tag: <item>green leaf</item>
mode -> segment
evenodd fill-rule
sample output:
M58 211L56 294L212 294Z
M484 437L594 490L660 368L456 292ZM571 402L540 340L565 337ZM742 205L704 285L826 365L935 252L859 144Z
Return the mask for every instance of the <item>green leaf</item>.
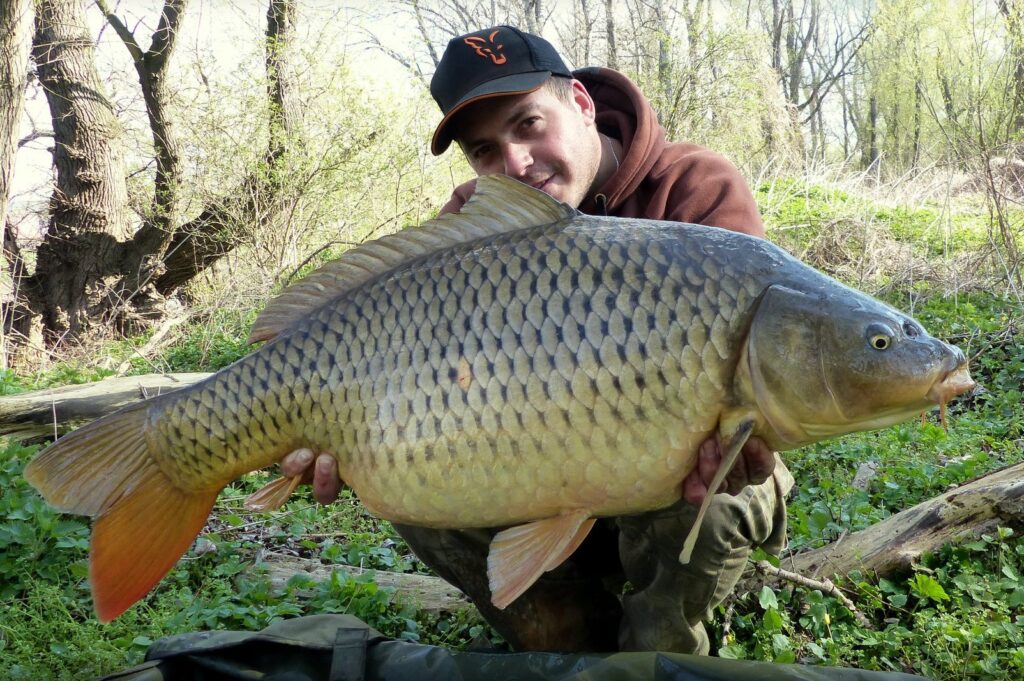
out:
M745 652L742 646L738 644L731 644L718 649L718 657L726 659L746 659Z
M949 597L939 582L929 575L917 573L911 583L912 591L920 597L939 602L949 600Z
M779 611L774 608L769 608L763 615L762 621L764 628L768 631L779 631L782 629L783 623L782 617Z
M790 650L785 650L774 657L773 662L779 664L791 664L795 663L796 659L794 651Z
M778 598L774 591L767 586L763 586L759 594L759 603L763 609L767 610L769 609L778 608Z

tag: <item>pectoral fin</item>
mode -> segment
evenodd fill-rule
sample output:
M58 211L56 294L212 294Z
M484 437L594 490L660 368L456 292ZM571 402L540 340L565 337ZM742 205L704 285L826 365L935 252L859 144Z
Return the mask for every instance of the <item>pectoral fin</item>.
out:
M679 560L681 564L688 564L698 537L700 528L705 514L714 494L718 492L725 478L732 468L744 445L749 438L755 424L754 420L747 418L738 422L731 433L724 433L725 450L723 454L721 463L709 487L708 492L701 505L696 519L684 543Z
M530 587L544 572L554 569L568 558L588 535L595 521L589 511L577 511L513 527L499 532L492 540L487 562L492 604L503 610Z
M248 497L243 504L246 508L255 511L267 511L277 509L284 505L298 485L302 476L295 476L290 478L280 477L269 483Z

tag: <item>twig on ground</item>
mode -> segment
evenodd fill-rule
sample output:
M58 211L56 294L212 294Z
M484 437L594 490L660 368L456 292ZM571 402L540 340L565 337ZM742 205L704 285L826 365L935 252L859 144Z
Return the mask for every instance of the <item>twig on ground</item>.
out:
M731 632L731 619L735 609L735 600L731 598L723 616L723 623L721 635L722 642L720 646L724 647L729 644L729 636Z
M141 358L152 366L149 357L164 345L173 342L173 338L168 336L171 329L181 324L191 318L191 313L187 312L168 318L162 322L148 341L140 348L134 351L133 355ZM115 376L122 376L132 368L131 361L131 356L120 363L115 372Z
M762 560L756 563L756 568L759 573L784 580L805 587L818 590L835 597L852 613L858 624L867 629L874 629L872 623L859 611L851 600L828 579L814 580L797 573L777 568L767 561Z

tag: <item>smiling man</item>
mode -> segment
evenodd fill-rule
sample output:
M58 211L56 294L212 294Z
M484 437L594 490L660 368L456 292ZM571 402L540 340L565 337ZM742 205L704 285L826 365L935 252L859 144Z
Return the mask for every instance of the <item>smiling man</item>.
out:
M477 175L505 174L541 190L587 213L696 223L764 236L764 230L751 192L737 170L721 156L691 143L668 143L650 103L625 75L603 67L570 71L548 41L508 26L495 26L450 40L430 87L443 115L430 143L433 154L440 155L454 142L459 145ZM562 566L548 573L503 611L491 606L486 570L487 547L496 530L440 530L395 525L402 536L425 563L469 596L487 619L516 649L570 651L657 650L707 654L710 646L702 622L735 586L754 546L778 553L785 538L785 497L793 483L787 470L760 440L752 439L728 477L726 493L715 496L701 530L694 556L688 566L678 563L679 551L720 461L719 444L713 438L702 445L697 469L681 482L681 501L668 508L640 515L600 520L580 547ZM338 496L340 485L333 456L303 450L287 456L282 466L285 476L303 475L313 482L316 498L326 504ZM457 188L441 212L457 212L474 191L475 179Z

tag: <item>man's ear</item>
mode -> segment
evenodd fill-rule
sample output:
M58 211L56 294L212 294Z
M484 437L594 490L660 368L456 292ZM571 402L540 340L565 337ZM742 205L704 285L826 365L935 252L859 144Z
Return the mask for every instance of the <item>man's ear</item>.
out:
M596 108L593 100L586 88L579 80L572 79L573 97L576 104L584 118L591 122L595 120L596 116Z

